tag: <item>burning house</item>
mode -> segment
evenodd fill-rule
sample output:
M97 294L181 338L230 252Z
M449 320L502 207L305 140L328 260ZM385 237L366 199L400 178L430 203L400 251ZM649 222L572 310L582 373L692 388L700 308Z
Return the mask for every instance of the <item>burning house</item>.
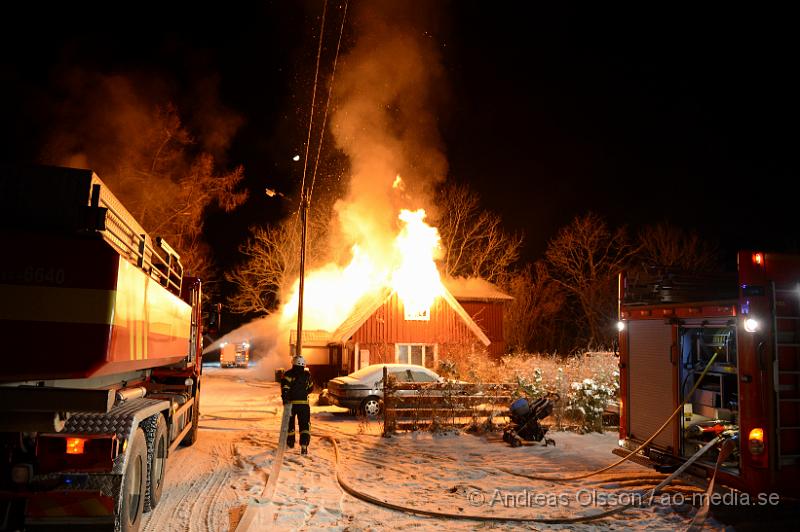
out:
M349 373L371 364L382 363L412 363L435 369L439 359L465 351L484 352L490 348L491 340L453 295L444 287L428 308L422 309L406 306L397 291L388 287L374 293L368 294L358 301L350 315L332 332L319 330L303 332L303 354L316 381L322 383L337 375ZM291 332L291 351L296 352L296 331Z
M435 260L441 248L438 230L424 222L425 210L400 210L400 228L387 253L374 255L353 246L351 262L345 268L330 267L312 271L306 280L305 303L309 327L303 331L302 353L317 383L322 384L331 378L376 363L412 363L436 369L438 360L465 353L490 353L494 337L497 342L496 352L501 355L504 348L502 333L502 304L511 299L488 283L475 280L449 282L460 295L463 305L442 281ZM286 323L293 322L296 294L284 308ZM290 352L296 353L297 333L290 329Z

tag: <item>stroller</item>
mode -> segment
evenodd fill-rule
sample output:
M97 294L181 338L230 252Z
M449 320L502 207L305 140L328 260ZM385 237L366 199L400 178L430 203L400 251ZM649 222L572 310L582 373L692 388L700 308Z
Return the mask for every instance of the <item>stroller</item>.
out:
M540 425L539 421L550 415L553 411L554 403L558 399L556 395L553 399L549 397L543 397L532 401L525 398L518 399L510 405L510 417L511 421L503 430L503 440L507 442L513 447L530 444L544 440L545 447L549 444L555 445L555 441L545 436L549 429Z

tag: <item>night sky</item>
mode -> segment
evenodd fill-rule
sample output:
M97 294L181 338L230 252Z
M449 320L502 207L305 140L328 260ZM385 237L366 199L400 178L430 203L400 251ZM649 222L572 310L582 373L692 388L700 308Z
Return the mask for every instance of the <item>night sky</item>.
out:
M797 33L793 13L731 6L640 11L602 6L589 9L543 7L536 3L459 1L432 3L411 1L410 10L425 6L434 13L419 31L438 48L445 73L440 107L435 109L449 166L449 179L472 183L488 208L500 212L509 230L526 232L525 260L540 259L549 239L575 216L593 210L615 225L640 226L666 220L720 241L728 258L738 247L797 252L800 193L797 149L800 124ZM5 19L0 37L1 162L28 163L39 160L63 94L62 76L76 72L134 76L144 91L173 99L189 125L203 122L203 92L197 88L213 86L218 104L242 122L226 149L215 155L226 166L244 165L251 199L231 216L212 211L207 221L207 236L223 268L236 263L236 249L252 224L278 220L294 206L263 195L265 185L295 194L303 168L290 158L304 149L322 1L208 4L104 4L102 8L34 6ZM335 44L332 15L323 57L330 61ZM350 47L358 32L347 24L342 54Z

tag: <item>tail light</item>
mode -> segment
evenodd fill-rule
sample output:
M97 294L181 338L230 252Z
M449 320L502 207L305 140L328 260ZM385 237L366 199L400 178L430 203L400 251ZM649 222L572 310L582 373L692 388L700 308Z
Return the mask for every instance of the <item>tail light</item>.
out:
M36 455L38 463L37 472L44 473L70 471L99 472L112 470L114 460L121 450L115 434L80 435L43 434L38 437L36 449Z
M86 438L74 438L66 438L66 454L83 454L85 448Z
M764 439L764 432L762 428L753 428L750 432L748 438L749 446L749 450L751 454L755 455L759 455L763 454L765 450Z
M762 253L756 252L758 253L753 253L752 258L753 263L758 266L762 266L764 262L764 257Z

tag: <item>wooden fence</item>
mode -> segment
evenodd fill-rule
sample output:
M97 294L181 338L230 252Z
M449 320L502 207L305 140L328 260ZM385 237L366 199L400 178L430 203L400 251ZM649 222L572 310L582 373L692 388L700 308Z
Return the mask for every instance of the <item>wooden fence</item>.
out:
M415 430L432 426L441 427L460 427L499 418L506 419L516 385L506 384L480 384L449 382L440 383L436 382L424 383L398 382L393 376L387 375L384 367L384 406L384 434L402 430Z

